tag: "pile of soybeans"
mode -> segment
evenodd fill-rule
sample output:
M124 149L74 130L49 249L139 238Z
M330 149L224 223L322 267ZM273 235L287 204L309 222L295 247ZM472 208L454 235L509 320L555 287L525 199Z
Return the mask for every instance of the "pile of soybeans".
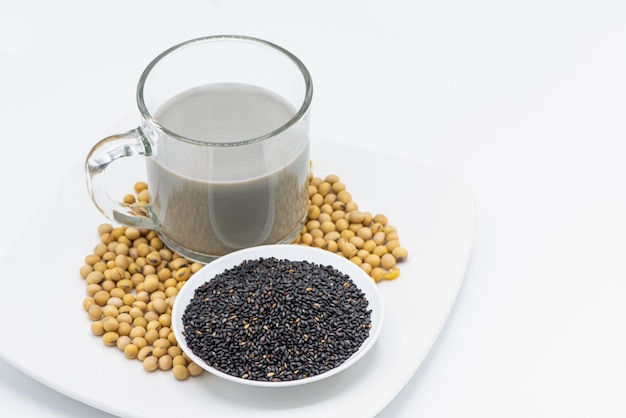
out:
M142 361L145 370L151 372L156 370L171 371L176 379L181 380L202 374L203 369L188 358L179 347L171 328L171 312L176 295L189 278L204 265L183 257L166 247L155 231L145 230L124 226L115 226L106 223L98 226L99 241L85 259L79 273L86 283L86 296L83 301L83 306L91 322L91 332L102 339L105 345L119 348L126 358ZM339 254L357 264L376 282L398 278L400 271L397 264L407 258L407 250L401 246L396 228L389 224L386 215L360 211L338 176L314 177L312 172L309 177L309 206L307 220L293 244L318 247ZM146 182L136 182L133 193L124 196L123 201L128 205L144 206L150 203L150 194Z
M384 279L389 280L397 278L400 272L396 264L408 257L408 251L401 246L396 228L388 223L387 215L379 214L373 215L369 212L360 211L358 206L337 175L329 175L322 179L311 174L309 180L309 208L306 222L294 243L322 248L346 257L359 266L377 282Z

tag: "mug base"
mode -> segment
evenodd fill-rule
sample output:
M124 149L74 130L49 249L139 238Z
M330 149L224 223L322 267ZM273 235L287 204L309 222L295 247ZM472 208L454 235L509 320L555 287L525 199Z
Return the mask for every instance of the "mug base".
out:
M163 234L157 231L159 237L169 249L190 260L196 262L207 264L219 258L227 253L219 255L213 255L201 253L193 250L188 249L174 242ZM261 245L281 244L289 244L293 243L300 232L305 222L304 218L294 230L283 239L273 243L269 242ZM231 252L236 251L240 249L233 249ZM242 249L247 247L243 247Z

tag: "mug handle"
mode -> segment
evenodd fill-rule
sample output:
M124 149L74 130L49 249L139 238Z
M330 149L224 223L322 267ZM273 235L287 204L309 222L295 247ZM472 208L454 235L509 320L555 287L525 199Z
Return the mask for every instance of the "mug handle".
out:
M107 137L98 142L91 150L86 158L85 167L88 192L92 200L101 213L110 219L125 225L139 228L155 230L159 228L159 222L149 205L145 206L125 203L113 198L107 193L104 174L110 163L120 158L133 157L149 157L152 153L151 145L144 137L138 127L128 132Z

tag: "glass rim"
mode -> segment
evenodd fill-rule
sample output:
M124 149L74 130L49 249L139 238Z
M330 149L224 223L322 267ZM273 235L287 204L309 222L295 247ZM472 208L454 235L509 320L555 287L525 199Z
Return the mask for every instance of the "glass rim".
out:
M262 141L276 136L293 126L304 117L311 105L313 90L312 78L307 68L300 59L287 50L273 43L258 38L241 35L215 35L191 39L175 45L167 49L154 58L146 67L142 73L138 82L136 93L137 104L143 119L157 127L169 136L184 142L200 145L220 147L230 147L246 145ZM269 132L259 136L235 142L223 142L203 141L187 137L170 130L159 123L147 108L144 99L144 86L153 68L165 57L183 48L217 41L236 41L268 47L278 52L289 59L298 69L302 75L305 87L305 94L300 107L290 119L279 127Z

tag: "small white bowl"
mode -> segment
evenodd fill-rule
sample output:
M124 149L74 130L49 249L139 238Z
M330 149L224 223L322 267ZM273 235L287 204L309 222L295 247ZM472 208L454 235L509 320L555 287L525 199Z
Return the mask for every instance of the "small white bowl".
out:
M221 257L203 267L191 277L181 289L176 298L172 311L172 325L174 334L181 349L193 361L205 370L215 375L228 380L246 385L272 387L294 386L321 380L341 372L354 364L364 356L374 344L380 333L383 323L384 311L382 301L376 283L359 267L347 259L333 253L320 249L311 247L287 244L278 244L253 247L237 251ZM246 260L256 260L260 258L273 258L295 261L305 261L321 265L330 265L342 273L348 275L357 287L361 289L369 303L367 308L371 310L371 327L368 338L364 341L358 350L338 366L320 374L296 380L274 382L245 379L227 374L212 367L199 357L187 346L185 337L182 333L184 328L182 319L185 309L193 298L195 290L218 274L240 264Z

